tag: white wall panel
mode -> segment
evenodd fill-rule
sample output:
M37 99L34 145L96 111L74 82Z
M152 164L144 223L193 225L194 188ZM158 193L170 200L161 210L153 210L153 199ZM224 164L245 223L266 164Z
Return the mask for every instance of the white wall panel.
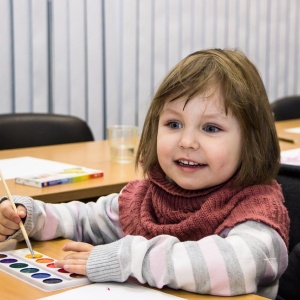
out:
M86 14L86 1L78 0L70 0L69 3L69 33L68 37L69 41L69 69L70 91L70 113L74 115L80 116L82 118L86 119L86 103L87 99L86 90L87 85L86 78L87 80L86 67L87 60L86 51Z
M300 4L299 0L143 0L0 0L0 94L1 102L0 113L34 111L77 115L86 120L92 128L97 140L105 137L105 126L118 123L137 124L141 128L152 96L166 73L183 57L196 50L215 47L224 48L238 48L245 52L258 68L261 74L271 101L286 95L300 94L300 62L299 58L300 38L299 31Z
M137 115L136 98L135 90L137 86L136 76L137 68L137 45L136 47L137 39L136 33L137 23L137 10L135 4L137 0L131 0L127 2L128 5L123 6L120 17L120 30L122 33L120 36L120 50L119 54L121 63L120 66L122 66L119 71L120 81L120 86L115 86L113 87L119 90L119 105L120 119L118 123L133 125L137 123Z
M167 51L168 55L166 58L165 70L164 71L165 73L169 70L179 61L182 56L182 44L181 40L183 33L181 24L182 20L180 19L181 13L180 8L181 10L180 1L176 0L174 1L170 1L166 2L167 4L165 8L166 12L166 17L164 26L167 38ZM189 35L193 33L191 29L191 32L184 34Z
M104 55L102 20L103 11L102 2L97 0L87 0L86 5L87 5L86 12L87 16L86 21L87 27L86 29L87 33L86 37L87 69L87 120L93 130L94 135L99 138L102 137L106 125L104 84L105 76L104 78L105 66L103 59Z
M12 52L12 41L11 36L12 32L11 23L11 6L9 0L1 0L0 3L0 49L0 89L1 109L1 113L9 113L13 108L13 101L12 103L13 96L12 81L13 83Z
M57 113L66 114L70 114L70 78L69 74L70 66L70 57L69 53L70 49L69 32L69 0L53 0L51 8L52 12L52 22L51 35L52 39L51 48L51 60L53 91L52 93L53 97L53 112Z
M299 69L300 61L299 55L300 43L300 35L299 31L300 25L300 1L292 1L290 9L291 14L289 19L290 21L289 30L290 28L290 38L288 46L289 50L289 66L290 64L289 75L288 86L286 94L300 94L300 67ZM291 48L289 45L293 45Z
M27 0L13 0L13 37L14 51L13 55L14 63L14 98L16 112L32 111L32 97L33 93L32 76L32 20L31 1Z
M154 87L153 78L153 70L152 72L153 64L153 46L154 40L153 27L151 26L154 15L153 10L153 1L139 1L139 9L137 15L138 20L137 41L138 39L137 48L138 63L137 70L137 87L138 109L138 124L142 124L144 120L149 103L153 94Z
M121 40L122 28L122 24L121 20L122 16L122 6L124 1L120 0L104 0L105 30L105 45L104 45L106 54L105 59L106 67L106 71L105 75L106 79L106 104L107 124L118 124L121 117L121 112L119 111L120 103L120 91L122 82L121 79L121 71L122 67L121 56L122 45Z
M32 4L31 5L32 9L31 16L31 32L30 34L32 37L31 41L32 45L32 74L31 78L32 82L32 110L39 112L49 112L49 86L48 57L49 53L48 36L48 18L47 1L35 0L31 0Z

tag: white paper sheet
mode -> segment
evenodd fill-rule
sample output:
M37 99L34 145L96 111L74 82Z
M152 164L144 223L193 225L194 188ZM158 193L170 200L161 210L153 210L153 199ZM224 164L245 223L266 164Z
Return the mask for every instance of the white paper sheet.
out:
M300 134L300 127L295 127L297 128L290 128L283 130L286 132L294 133L299 134Z
M8 159L4 159L0 160L0 168L5 179L12 179L18 177L20 177L47 172L55 172L67 168L72 168L77 166L54 161L42 159L26 156L20 157Z
M54 295L46 297L40 299L51 300L64 300L68 299L77 300L87 299L92 300L130 300L167 300L186 299L179 297L173 296L156 290L131 283L95 283L89 285L77 288L64 292Z
M300 148L295 148L297 149L293 149L284 151L281 152L281 163L286 164L295 165L300 166Z

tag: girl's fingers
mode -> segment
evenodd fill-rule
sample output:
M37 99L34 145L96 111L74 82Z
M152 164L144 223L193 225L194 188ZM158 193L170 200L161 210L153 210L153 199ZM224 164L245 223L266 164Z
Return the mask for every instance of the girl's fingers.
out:
M68 265L64 265L63 268L67 271L71 273L74 273L82 275L87 275L86 270L86 265L66 264Z
M7 236L5 235L0 234L0 242L4 242L7 238Z
M14 226L16 225L15 223L11 223L12 226L8 226L6 225L0 224L0 234L6 236L8 236L14 234L19 228L18 226Z
M86 264L86 260L84 259L62 259L64 260L59 260L55 262L55 265L58 267L64 267L66 265L76 265L83 266L81 265L85 266Z
M64 245L62 248L63 251L67 251L82 252L88 252L92 250L93 246L93 245L86 243L80 242L76 242L72 241Z
M1 203L1 213L2 217L8 219L17 224L19 224L22 218L26 217L26 210L24 206L23 205L19 205L17 208L17 214L12 207L10 202L7 200Z
M90 252L77 252L69 254L64 257L64 260L83 260L81 259L87 260L90 254Z
M24 206L20 205L17 207L17 210L18 214L21 219L25 218L27 214L27 212Z
M64 245L62 249L64 251L69 251L74 252L65 256L63 260L57 261L55 263L56 267L60 268L64 268L66 271L83 275L86 275L86 265L90 252L93 248L94 246L90 244L81 242L76 242L72 241Z
M84 275L86 275L86 260L82 260L78 259L74 260L69 259L67 260L56 261L54 265L58 268L62 268L69 272Z

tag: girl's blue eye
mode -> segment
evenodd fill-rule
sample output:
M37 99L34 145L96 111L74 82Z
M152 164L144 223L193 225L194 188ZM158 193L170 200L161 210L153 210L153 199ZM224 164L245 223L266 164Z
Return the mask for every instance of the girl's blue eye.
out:
M182 126L179 122L173 121L172 122L168 122L167 126L168 125L171 129L178 129L182 128Z
M218 127L214 125L208 125L203 128L204 130L205 131L211 133L219 132L221 129Z

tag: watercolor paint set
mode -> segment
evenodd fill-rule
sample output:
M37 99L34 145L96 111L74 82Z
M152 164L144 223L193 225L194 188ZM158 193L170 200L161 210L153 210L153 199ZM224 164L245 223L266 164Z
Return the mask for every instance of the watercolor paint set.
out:
M56 268L54 264L55 259L38 252L34 251L34 257L30 254L28 248L15 250L0 252L0 269L8 274L26 282L27 283L46 292L88 284L91 283L86 276L70 273L61 268Z

